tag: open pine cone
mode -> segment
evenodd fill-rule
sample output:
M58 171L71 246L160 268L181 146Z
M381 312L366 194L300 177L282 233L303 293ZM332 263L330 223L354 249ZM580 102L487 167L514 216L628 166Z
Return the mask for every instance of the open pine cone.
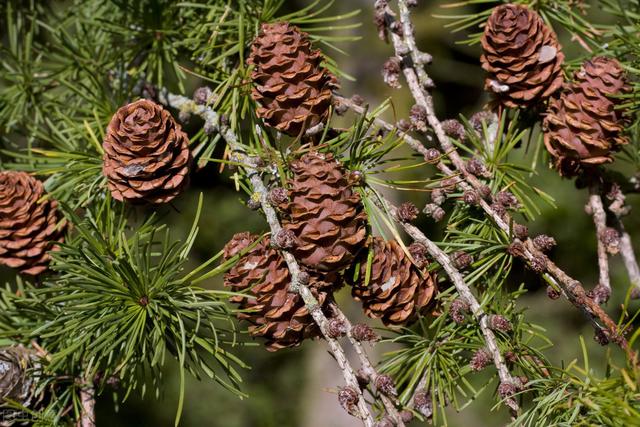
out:
M612 152L629 142L623 134L625 123L622 112L616 108L622 101L611 96L625 93L629 90L623 69L615 59L606 57L597 57L585 62L574 77L574 82L567 84L560 97L551 101L543 124L545 145L552 157L555 166L562 176L573 176L588 168L613 161Z
M336 78L321 63L323 59L320 50L312 50L309 36L296 27L285 22L269 24L263 24L260 33L253 42L251 53L247 62L255 66L252 75L253 83L252 96L260 106L256 113L269 125L288 135L297 136L308 129L326 121L328 117L332 95L331 90L336 87Z
M365 284L367 269L367 253L362 254L358 275L358 280L352 284L352 294L355 299L361 301L366 315L372 318L380 318L385 325L404 325L416 319L417 315L428 309L437 290L437 278L435 274L427 271L426 266L421 271L413 264L402 248L395 240L387 241L379 237L374 237L372 245L373 257L370 268L370 278L369 283ZM355 274L347 274L347 278L352 278Z
M252 336L266 339L266 348L271 352L282 348L298 346L305 339L319 337L321 333L301 297L297 294L289 291L290 275L286 262L278 251L270 247L269 239L265 238L243 255L233 267L225 274L224 284L237 292L246 291L246 296L231 296L231 302L239 304L240 309L245 311L239 313L237 317L250 323L249 331ZM260 237L245 232L236 234L227 244L224 249L224 259L228 260L246 249ZM312 292L322 306L330 301L331 295L325 290L326 284L312 276L309 285Z
M58 210L57 201L50 199L39 201L46 195L42 182L24 172L12 171L1 171L0 176L0 264L18 269L22 274L37 275L47 271L50 260L48 251L56 249L55 242L63 242L63 237L66 227Z
M482 66L488 73L484 87L494 94L498 102L510 108L531 107L548 97L562 87L563 77L561 66L564 60L564 55L552 29L547 26L536 12L523 5L507 4L498 6L494 9L487 23L481 40L483 51L481 58Z
M21 345L12 346L0 348L0 401L10 400L18 403L29 409L36 409L34 404L38 404L37 388L38 386L34 372L28 370L40 367L35 353L36 352ZM20 411L7 408L3 408L0 422L0 426L23 425L19 421L20 415L25 415Z
M176 197L188 183L188 176L191 160L188 138L179 125L163 107L149 100L142 99L122 107L115 113L108 126L104 142L103 171L108 180L108 186L114 199L121 201L158 203L167 203Z
M365 245L367 233L367 217L359 195L352 187L342 165L334 159L332 155L315 152L310 152L290 164L294 174L289 191L289 203L286 209L289 217L284 223L284 227L294 233L297 239L296 245L291 249L296 258L304 265L310 269L323 272L337 272L350 264Z

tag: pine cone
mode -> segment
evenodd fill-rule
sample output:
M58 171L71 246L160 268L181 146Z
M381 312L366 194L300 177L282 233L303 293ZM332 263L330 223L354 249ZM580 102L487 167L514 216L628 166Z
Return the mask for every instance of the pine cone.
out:
M167 203L177 196L188 183L188 176L191 160L188 137L167 110L151 101L142 99L122 107L113 116L108 126L104 142L103 171L108 180L108 186L114 199L121 201L158 203Z
M48 198L40 201L46 195L42 182L24 172L10 171L1 171L0 176L0 264L17 269L23 274L34 275L39 275L47 270L51 258L47 251L56 249L55 242L62 242L66 226L57 208L57 201Z
M359 194L353 190L343 167L329 154L310 152L290 165L294 175L290 184L289 201L286 211L290 216L283 226L294 233L297 238L297 246L292 250L297 259L304 265L313 270L325 272L336 272L350 264L361 249L365 246L367 231L367 219Z
M254 40L249 58L247 62L255 66L252 76L253 84L252 97L260 106L256 113L269 125L288 135L297 136L308 129L326 121L328 117L332 95L331 90L337 87L336 78L321 64L323 57L319 50L312 50L308 34L301 31L296 27L285 22L269 24L263 24L260 34Z
M551 101L543 124L545 145L552 157L555 166L562 176L575 176L583 170L600 164L613 162L612 152L629 142L623 134L625 123L622 112L616 108L623 101L610 96L627 93L629 88L626 82L625 74L620 65L614 58L596 57L584 63L580 70L574 76L575 81L567 85L559 98Z
M245 254L240 259L224 276L224 284L236 292L246 292L246 296L234 296L229 299L236 304L244 311L238 313L238 318L248 321L251 325L248 329L252 336L265 338L268 351L275 351L283 348L297 346L305 339L319 337L320 331L298 293L289 292L290 274L285 261L278 251L270 247L270 240L266 237ZM259 238L246 232L236 234L224 249L224 257L225 261L240 253ZM309 286L322 307L332 299L330 295L325 289L328 285L312 275Z
M28 349L21 345L0 348L0 401L10 400L16 402L29 409L36 410L41 398L37 392L37 384L35 380L37 377L37 372L27 371L40 368L34 350ZM21 411L3 407L0 422L0 426L23 425L19 420L25 414Z
M373 318L381 318L385 325L403 325L415 320L418 313L422 313L427 309L437 290L437 279L435 273L430 273L425 269L419 270L411 262L399 244L393 240L385 242L383 238L375 237L372 244L373 258L371 262L369 284L364 284L367 270L367 254L363 254L359 268L358 281L353 283L352 293L354 298L361 301L366 315ZM346 277L355 277L352 273Z
M511 108L530 107L547 98L562 86L563 76L561 66L565 57L552 29L547 26L536 12L522 5L507 4L495 7L487 23L481 40L483 51L481 58L482 66L488 73L484 87L494 93L499 103Z

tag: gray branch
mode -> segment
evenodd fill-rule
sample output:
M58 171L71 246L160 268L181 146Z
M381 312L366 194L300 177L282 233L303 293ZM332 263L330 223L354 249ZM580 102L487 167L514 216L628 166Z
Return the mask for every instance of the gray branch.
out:
M231 160L242 165L250 181L253 190L258 196L272 236L276 236L282 228L275 210L268 201L268 191L261 178L255 164L255 160L249 157L244 148L239 142L237 136L231 128L221 123L219 114L209 107L204 105L199 105L189 98L162 91L158 98L161 103L176 109L200 116L205 120L205 126L220 133L227 143L232 152ZM318 325L336 361L342 372L346 384L360 394L357 404L358 416L366 427L374 427L374 421L358 383L356 375L339 343L327 333L328 320L310 289L301 279L301 269L295 258L290 252L280 249L291 275L291 281L290 290L299 294L314 320Z
M412 63L403 62L402 70L412 95L417 104L425 109L427 116L427 122L432 129L443 152L450 160L456 170L455 174L448 166L441 162L436 166L447 176L460 176L456 184L463 191L471 189L480 190L483 185L476 177L466 171L464 162L454 146L446 135L439 120L436 115L432 97L427 90L432 85L427 81L421 81L420 76L425 71L417 72L416 69L423 67L422 63L414 61L413 58L420 58L423 53L417 50L414 36L412 31L403 31L401 36L391 31L391 37L396 55L411 60ZM626 340L617 325L597 303L587 296L585 291L580 282L572 278L554 264L540 251L536 248L531 239L527 239L523 244L524 252L522 257L530 263L535 263L544 259L546 266L546 271L540 273L559 287L566 298L587 316L598 330L606 329L607 335L626 351L632 361L635 357L635 353L627 344ZM508 214L500 215L485 200L481 200L479 205L492 220L505 232L511 234L510 224L516 224ZM404 0L397 0L401 11L399 20L404 28L410 26L410 13ZM388 5L387 1L377 0L375 5L384 7L388 24L396 21L396 14ZM517 238L513 241L519 242Z
M413 225L398 218L397 208L382 196L374 197L376 204L384 211L388 211L394 219L414 241L424 245L430 254L443 268L453 283L459 296L469 307L478 324L484 339L487 350L491 353L494 365L497 369L498 375L502 384L510 384L517 388L520 386L520 382L511 375L501 353L495 335L488 324L488 317L466 283L464 278L447 254L439 248L436 244L426 237L422 231ZM516 401L511 396L504 399L506 405L514 412L519 412L519 407Z
M588 208L593 219L596 231L598 264L599 268L599 285L607 289L610 296L611 292L611 288L609 272L609 259L605 243L604 243L603 239L606 229L606 214L599 191L595 188L591 188L589 197Z

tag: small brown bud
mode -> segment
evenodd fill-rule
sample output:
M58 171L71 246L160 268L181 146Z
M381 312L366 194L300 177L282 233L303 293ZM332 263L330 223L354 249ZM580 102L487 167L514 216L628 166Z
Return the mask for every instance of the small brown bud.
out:
M378 35L381 40L385 42L389 41L388 40L388 31L386 17L385 7L388 5L386 1L382 0L376 1L376 6L374 18L374 23L378 31Z
M547 286L546 291L548 297L553 300L558 300L556 299L560 298L561 294L558 290L555 289L551 286Z
M418 5L418 0L406 0L406 4L408 8L417 7Z
M465 169L469 174L480 177L489 177L490 175L483 163L477 158L472 158L467 161L465 165Z
M469 311L469 306L466 302L459 298L458 298L451 302L449 309L449 314L453 321L458 324L462 324L466 320L466 316Z
M519 239L524 240L528 237L528 227L524 225L515 223L513 226L513 232L515 236Z
M391 57L384 63L382 73L384 82L389 86L393 88L397 89L401 87L400 82L401 63L399 58L395 57Z
M199 105L203 105L207 104L212 94L212 90L208 87L205 86L197 88L194 92L193 97L194 102Z
M494 203L491 204L491 209L501 218L505 216L507 211L505 207L503 205L494 202Z
M432 417L433 411L433 406L432 399L430 393L426 390L421 390L415 393L413 401L415 410L419 412L423 417L428 418Z
M483 199L487 199L491 196L492 192L490 187L487 185L482 185L478 190L478 191L480 195Z
M457 120L453 119L449 119L444 121L441 123L443 131L448 136L452 138L457 139L461 141L465 139L465 130L463 125Z
M408 423L412 421L414 417L414 416L412 412L408 410L404 410L399 413L400 417L404 423Z
M472 115L469 121L471 125L477 133L482 133L483 129L483 122L487 126L494 120L495 114L488 111L481 111Z
M507 399L511 397L518 391L516 386L514 384L507 382L501 382L498 388L498 392L501 398L503 399Z
M429 265L428 255L428 251L426 247L422 244L417 242L415 242L408 246L408 250L415 263L417 267L421 269Z
M557 244L554 238L543 234L537 236L533 239L533 243L536 248L542 252L547 252L553 248Z
M365 101L363 97L357 94L354 94L351 98L351 102L357 106L361 106L364 105Z
M394 21L390 23L389 27L390 31L397 35L402 37L403 35L403 28L401 23L397 21Z
M405 222L410 222L414 221L417 217L419 213L418 209L413 203L409 202L405 202L400 205L397 210L397 216L400 221Z
M620 252L620 235L616 229L607 226L603 232L600 237L601 242L604 244L608 253L614 255Z
M640 299L640 289L636 287L636 288L633 289L630 294L630 298L633 300Z
M509 332L512 330L512 326L510 322L504 316L500 315L494 315L488 315L488 324L491 329L496 331L505 332Z
M427 204L423 210L423 212L431 217L437 222L441 221L444 217L446 213L442 208L434 203L429 203L431 204Z
M425 161L429 163L435 163L440 160L441 155L440 151L434 148L428 148L426 152L425 157Z
M352 414L357 412L356 407L359 400L359 396L358 392L349 386L339 388L338 399L340 404L348 413Z
M512 351L507 351L506 353L505 351L504 357L507 362L511 364L515 363L517 361L517 357L515 353Z
M335 339L346 335L347 331L347 326L345 322L341 319L337 318L331 318L328 322L326 331L328 336Z
M434 189L431 193L431 199L434 204L438 205L442 205L444 202L446 198L446 196L445 192L441 189L436 188L438 189Z
M488 366L492 363L492 358L490 353L485 349L481 348L475 352L471 360L469 365L472 370L477 372L482 370Z
M405 133L410 131L411 129L411 123L405 119L400 119L396 124L396 126L400 131Z
M274 206L279 207L288 201L288 194L287 190L281 187L276 187L271 189L269 193L269 202Z
M460 270L464 269L470 266L473 262L473 257L465 252L463 251L457 251L452 254L451 259L454 267Z
M497 203L508 209L517 209L520 205L518 200L511 192L507 191L501 191L496 194L495 199L495 203Z
M467 204L472 205L476 205L480 202L480 198L478 194L475 190L468 190L463 193L463 201Z
M339 116L341 116L345 114L348 110L349 106L337 98L334 98L333 105L335 113Z
M512 242L507 248L507 253L513 257L522 258L524 257L525 253L525 249L524 245L520 242Z
M534 256L532 260L531 259L529 265L532 270L537 273L542 273L546 271L547 267L547 262L545 257L543 256Z
M528 385L529 380L527 376L521 375L523 376L519 376L518 379L520 382L520 387L518 388L522 389L526 388L527 383Z
M375 388L381 393L388 396L396 396L397 394L394 382L390 376L382 374L384 375L378 375L375 379Z
M602 304L606 303L609 299L611 294L611 289L602 285L602 284L598 283L593 289L587 292L587 296L591 298L598 304Z
M294 232L290 230L286 229L281 229L276 235L273 242L277 248L284 249L288 249L293 248L296 244L297 240Z
M353 325L351 329L351 333L354 339L358 341L365 342L374 342L378 341L380 337L376 334L372 328L365 324L359 323L354 325Z
M599 344L602 346L605 346L609 344L610 340L608 334L608 333L601 329L596 329L594 336L594 340Z
M454 191L459 181L458 182L457 178L451 177L453 178L448 178L441 181L440 183L442 190L446 192L446 193L450 193Z
M364 181L364 174L359 170L354 170L349 172L348 178L349 184L353 186L361 186Z
M411 107L410 114L410 119L412 124L414 128L421 132L427 132L427 111L423 106L415 104Z

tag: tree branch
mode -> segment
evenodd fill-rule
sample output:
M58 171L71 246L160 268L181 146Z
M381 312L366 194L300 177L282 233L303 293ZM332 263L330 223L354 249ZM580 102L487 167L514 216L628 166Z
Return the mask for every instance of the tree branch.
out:
M609 296L612 293L609 274L609 263L607 250L603 238L606 232L606 214L600 193L598 189L591 186L590 191L589 200L587 209L593 218L596 231L598 264L599 268L599 285L607 290ZM603 303L598 295L594 295L594 299L599 303Z
M433 131L442 150L456 169L456 174L446 165L442 161L436 165L446 176L460 176L456 184L463 192L470 189L481 190L483 185L476 177L466 171L464 161L446 135L439 120L436 116L432 98L426 89L431 87L429 81L422 82L416 69L423 66L420 62L416 63L412 58L420 58L422 53L417 50L414 36L412 31L405 31L404 28L411 28L409 10L404 0L398 0L400 11L400 20L403 30L401 36L391 30L391 37L396 55L404 58L402 70L412 95L417 104L425 109L428 123ZM546 269L541 273L562 289L563 295L587 316L598 330L607 329L607 335L624 349L631 360L637 360L636 352L629 348L623 334L619 329L617 325L597 303L587 296L580 282L572 278L550 261L542 252L538 250L530 239L522 242L514 238L514 242L524 243L522 258L531 263L536 263L540 260L546 260ZM505 232L511 235L511 229L510 224L516 224L509 215L496 212L485 200L480 200L479 205L492 220ZM388 26L396 21L396 15L385 0L376 0L376 7L383 9Z
M276 236L282 228L275 210L268 201L268 192L256 167L255 160L249 157L244 148L231 128L221 123L219 114L209 107L204 105L199 105L189 98L161 91L158 98L161 103L176 109L198 115L205 120L205 126L220 133L227 143L232 152L231 160L243 165L252 187L253 192L258 195L263 212L270 228L271 235ZM344 351L336 339L332 338L327 332L328 320L322 311L318 302L307 285L302 278L301 269L294 256L286 250L280 249L281 253L287 264L291 277L290 290L300 295L314 320L319 327L336 361L342 372L346 384L360 395L357 404L358 412L357 417L361 419L366 427L373 427L374 423L373 418L362 393L355 373L348 360Z
M84 380L80 390L81 412L81 417L78 423L80 427L95 427L95 389L93 383L90 381Z
M484 339L486 347L492 356L493 362L497 370L501 383L517 388L521 385L519 380L514 379L511 375L499 348L495 335L489 326L488 317L466 283L463 277L447 254L439 248L436 244L426 237L424 233L412 224L402 221L398 216L396 207L380 195L375 195L374 201L382 211L388 211L394 219L414 241L424 245L432 257L442 266L454 285L459 296L469 307L478 324ZM519 410L518 402L511 396L505 396L504 400L506 405L516 414Z

